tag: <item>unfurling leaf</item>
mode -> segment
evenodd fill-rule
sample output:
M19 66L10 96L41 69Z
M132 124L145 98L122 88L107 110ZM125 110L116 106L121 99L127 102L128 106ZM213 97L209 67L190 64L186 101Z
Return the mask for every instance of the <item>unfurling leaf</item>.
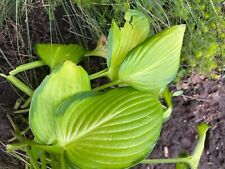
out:
M163 31L153 36L148 40L143 43L131 51L125 59L120 68L119 73L119 79L124 82L139 90L146 91L154 91L157 93L175 78L176 75L179 68L180 60L180 55L185 28L185 25L177 25L179 26L174 26Z
M67 61L62 64L57 66L52 72L51 74L47 76L41 84L35 91L32 100L29 116L29 120L32 131L38 142L48 144L52 144L55 140L55 132L54 115L59 104L69 97L76 93L84 91L88 91L91 89L89 80L88 75L85 70L81 67L76 65L69 61Z
M58 64L62 63L68 60L73 62L77 64L78 63L81 61L84 55L84 49L80 45L74 44L65 45L61 44L36 44L35 47L35 51L40 58L52 69Z
M65 101L59 108L57 112L56 125L57 145L61 146L65 151L65 155L72 163L80 168L115 168L126 168L135 165L141 161L151 152L159 137L162 125L162 116L163 118L162 106L156 97L148 93L144 93L128 87L126 88L114 89L104 93L86 92L73 96Z
M128 52L142 42L148 37L150 29L148 17L142 13L138 11L134 10L128 10L125 15L125 19L126 21L123 28L122 27L121 30L113 20L112 25L110 29L108 37L107 54L107 64L109 68L109 76L112 80L116 80L118 77L118 71L120 66Z
M191 168L192 169L198 169L198 167L202 153L203 153L205 142L207 132L210 127L209 125L205 123L202 123L198 125L198 141L194 151L189 159L189 164Z

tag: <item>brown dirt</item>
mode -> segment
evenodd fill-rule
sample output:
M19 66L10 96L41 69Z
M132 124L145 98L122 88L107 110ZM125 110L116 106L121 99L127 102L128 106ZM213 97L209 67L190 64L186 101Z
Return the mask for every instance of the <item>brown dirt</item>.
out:
M160 139L153 152L150 156L150 158L163 158L170 157L168 158L177 157L181 152L191 153L195 146L196 140L197 140L196 129L197 124L203 121L208 123L212 126L208 133L205 146L205 150L202 156L200 164L199 169L225 169L225 163L224 159L225 155L225 129L224 92L225 94L224 86L219 81L209 80L197 74L194 74L186 80L182 81L177 87L185 91L183 96L176 97L173 99L174 109L172 115L170 119L164 126L161 135ZM140 165L137 169L174 169L176 165L166 164L160 165ZM168 155L167 153L166 149L168 150Z

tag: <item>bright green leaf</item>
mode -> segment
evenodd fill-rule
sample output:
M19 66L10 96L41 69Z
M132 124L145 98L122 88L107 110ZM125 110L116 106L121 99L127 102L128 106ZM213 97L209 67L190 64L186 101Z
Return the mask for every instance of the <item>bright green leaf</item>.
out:
M186 163L176 163L176 169L189 169L189 165ZM183 158L187 157L187 154L185 153L181 153L179 156L179 158Z
M148 40L143 43L130 52L128 56L125 59L120 68L119 75L119 79L137 89L145 91L154 91L157 93L169 83L173 80L177 73L179 67L180 61L180 55L185 28L185 25L177 25L179 26L174 26L163 31L155 35Z
M79 63L83 57L84 55L84 49L80 45L74 44L65 45L61 44L36 44L35 47L35 51L40 58L52 69L58 64L65 62L67 60L69 60L75 63Z
M192 154L190 159L189 160L189 164L191 167L191 169L198 169L198 167L202 153L203 153L205 143L206 135L207 132L210 127L209 125L205 123L202 123L198 125L198 141L194 151Z
M113 80L117 79L118 75L118 71L120 66L128 52L142 42L148 37L150 29L148 17L144 14L138 11L134 10L128 10L125 15L125 19L126 21L123 28L119 29L119 28L115 22L113 20L112 25L109 32L107 50L107 64L109 68L109 77Z
M46 77L39 87L35 91L32 100L29 117L30 126L34 135L39 142L47 144L51 144L55 141L54 118L54 114L56 110L60 103L69 97L79 92L83 91L87 91L91 89L89 80L88 75L85 70L81 67L76 65L73 62L67 61L63 64L59 65L54 69L50 75Z
M126 168L135 165L141 161L151 152L159 137L162 125L162 118L163 114L161 105L157 98L151 94L138 91L129 87L126 88L114 89L104 93L99 93L91 92L78 94L65 101L59 108L57 114L57 145L62 146L65 151L66 156L72 163L80 168L99 168Z
M176 169L189 169L189 165L185 163L177 163L176 165Z

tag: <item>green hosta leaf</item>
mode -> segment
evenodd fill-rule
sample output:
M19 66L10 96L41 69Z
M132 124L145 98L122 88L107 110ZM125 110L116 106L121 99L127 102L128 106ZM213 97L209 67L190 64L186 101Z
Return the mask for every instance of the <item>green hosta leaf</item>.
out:
M128 10L125 15L125 19L126 21L124 27L120 29L119 28L115 22L113 20L112 25L109 32L107 50L107 64L109 68L109 77L113 80L117 78L118 74L118 70L125 57L129 51L142 42L147 38L150 30L149 21L147 16L142 13L135 10Z
M65 151L65 155L72 163L80 168L100 168L126 168L134 165L141 161L151 152L159 137L162 125L162 115L163 117L162 106L156 97L148 93L144 93L128 87L128 88L117 89L111 90L105 93L94 93L90 92L76 95L65 101L59 108L57 114L57 144L61 145Z
M50 75L46 77L39 87L35 91L32 100L29 117L30 126L34 135L39 142L47 144L51 144L55 141L54 118L54 114L56 110L60 103L69 97L78 92L87 91L91 89L89 80L88 75L85 70L81 67L76 65L73 62L67 61L63 64L59 65L54 69Z
M185 25L177 25L179 26L174 26L163 31L155 35L145 42L140 45L130 52L128 56L125 59L120 68L119 75L119 79L137 89L147 91L155 91L157 92L164 87L173 80L177 73L179 67L180 59L180 55L185 28Z
M63 45L61 44L36 44L35 47L35 51L42 60L52 69L58 64L65 62L67 60L73 61L75 63L79 63L83 57L84 55L84 48L76 44Z

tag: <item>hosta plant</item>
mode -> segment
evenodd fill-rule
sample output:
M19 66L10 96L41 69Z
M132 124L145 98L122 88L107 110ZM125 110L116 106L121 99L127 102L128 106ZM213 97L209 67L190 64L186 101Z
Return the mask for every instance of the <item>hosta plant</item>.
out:
M15 134L21 143L17 144L8 145L8 151L25 150L30 158L30 166L36 169L42 168L43 169L50 167L59 169L79 168L83 169L94 168L102 169L107 168L129 168L139 163L172 163L187 164L193 169L197 169L200 158L204 147L204 143L208 126L204 123L199 125L199 141L193 154L184 158L164 159L156 159L144 160L152 151L156 143L159 138L163 123L169 119L172 109L171 94L166 87L175 77L179 69L180 55L185 28L185 25L179 25L171 27L149 38L149 24L148 17L144 14L134 10L129 10L125 15L125 25L120 29L114 20L109 31L106 56L108 69L89 75L82 67L77 65L82 58L98 51L86 51L81 47L77 45L37 44L36 51L42 60L29 64L23 65L10 72L8 76L2 75L20 89L32 97L29 113L29 124L34 137L33 141L23 138L19 133ZM28 87L17 79L16 82L14 75L19 72L45 64L49 66L51 70L50 74L46 77L37 89L33 92L25 92ZM113 81L97 88L92 89L90 80L104 76L108 77ZM162 105L160 101L164 96L168 108ZM105 56L104 50L102 54L98 52L98 56Z

